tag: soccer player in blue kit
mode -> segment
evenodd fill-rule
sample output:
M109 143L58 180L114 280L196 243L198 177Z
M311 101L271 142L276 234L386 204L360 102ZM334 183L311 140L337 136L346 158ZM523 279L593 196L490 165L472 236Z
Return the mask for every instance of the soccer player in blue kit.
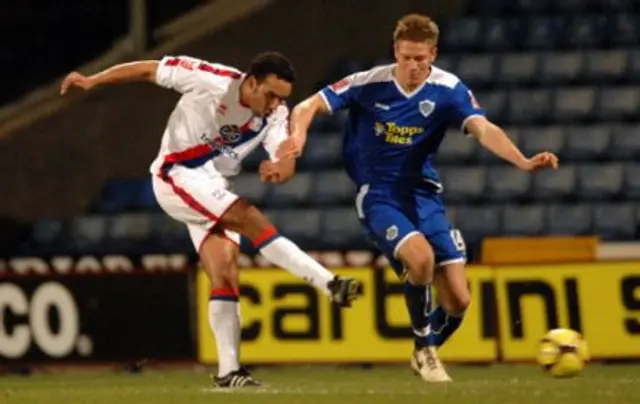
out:
M405 298L414 335L415 349L411 358L411 368L427 382L438 382L451 380L438 358L436 349L444 343L459 326L470 300L465 274L465 245L460 233L450 225L443 204L442 196L443 186L433 165L433 159L448 127L454 125L476 138L482 146L521 169L529 172L548 167L557 169L558 159L553 153L544 152L527 159L510 140L503 130L489 121L469 90L457 76L432 65L436 57L439 32L437 25L427 16L412 14L399 19L394 34L394 47L396 63L353 74L325 88L296 106L291 117L291 137L279 150L281 156L299 156L303 148L310 123L317 113L330 113L346 108L350 111L343 148L344 160L348 174L359 188L355 203L357 215L375 245L383 252L398 275L405 280ZM431 311L430 284L436 287L440 305Z

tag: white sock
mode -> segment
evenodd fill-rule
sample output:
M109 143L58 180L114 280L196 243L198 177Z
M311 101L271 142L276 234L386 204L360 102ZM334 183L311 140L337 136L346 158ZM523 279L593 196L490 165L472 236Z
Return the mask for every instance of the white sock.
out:
M278 236L259 249L260 253L268 260L274 264L303 279L308 282L328 296L330 296L330 292L326 284L336 276L304 252L295 244L285 237Z
M213 295L208 307L209 320L209 324L216 341L219 365L218 366L218 377L222 377L231 372L239 369L239 363L241 328L239 305L238 301L219 300Z

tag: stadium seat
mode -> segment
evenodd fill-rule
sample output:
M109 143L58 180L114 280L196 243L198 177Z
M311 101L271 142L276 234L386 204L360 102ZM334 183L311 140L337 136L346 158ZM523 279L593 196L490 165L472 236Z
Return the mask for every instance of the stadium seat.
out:
M563 19L557 16L537 17L528 18L526 25L526 32L523 39L524 41L525 48L530 49L552 49L556 48L562 36L560 32L563 27L564 22Z
M611 143L611 128L607 125L587 125L583 126L571 126L568 131L566 155L573 160L594 160L601 159L607 156L609 151L609 147Z
M563 84L575 82L581 79L584 69L584 55L579 52L551 52L542 57L540 80L546 83L555 84Z
M194 246L192 242L186 225L164 214L153 214L148 216L151 230L151 234L152 248L157 249L155 252L169 253L183 251L193 251L194 248L199 248L199 246Z
M613 82L619 80L624 74L627 68L628 54L627 50L609 50L605 51L591 51L586 54L585 77L591 82Z
M592 228L592 215L590 205L584 204L569 205L563 204L555 204L547 207L547 230L550 235L563 236L574 236L591 234Z
M312 184L312 177L310 173L306 173L298 173L287 182L282 184L270 185L267 191L267 197L265 201L265 206L272 207L295 206L301 205L308 201L311 192Z
M623 168L621 164L613 163L606 163L608 164L584 165L579 168L579 180L580 188L579 193L582 198L594 200L609 200L620 194L623 188Z
M597 116L602 120L618 120L626 118L636 118L640 110L640 87L605 88L601 90L599 98L599 107L597 110Z
M628 57L627 68L625 73L624 78L626 82L635 83L640 82L640 49L636 49L628 51Z
M474 157L477 146L477 142L473 139L466 136L459 130L449 130L441 144L436 158L438 163L452 164L453 163L462 164L469 161Z
M475 93L475 97L483 109L484 109L487 116L491 120L499 123L507 119L504 115L506 110L508 95L507 91L488 91L490 92L479 93Z
M137 179L119 179L115 180L110 180L105 183L98 198L93 205L91 211L95 213L105 213L107 214L118 213L129 210L135 207L140 190L143 185L143 180Z
M151 215L144 213L137 213L133 214L121 214L113 217L109 217L108 232L109 242L123 246L138 242L139 243L150 239L152 235L152 230Z
M482 25L480 19L470 18L462 18L455 21L455 29L446 29L443 33L442 44L445 49L450 50L458 50L473 49L479 46L482 39L481 35Z
M635 124L631 125L621 125L614 128L611 148L611 152L616 158L625 159L635 159L640 158L640 124Z
M577 179L577 169L571 165L561 165L557 171L549 170L544 170L533 174L533 190L534 199L542 201L553 201L570 199L575 196Z
M38 221L33 225L30 238L39 247L45 246L60 247L64 242L64 225L61 220L49 219L44 219Z
M476 243L485 237L498 235L500 232L500 212L498 208L493 206L460 206L451 208L455 214L452 218L452 222L462 233L463 237L467 243Z
M609 28L608 32L609 38L609 43L615 46L637 46L640 41L640 18L638 14L630 13L623 13L608 16L609 20Z
M507 54L499 58L499 68L498 73L494 79L501 83L510 84L518 83L518 84L531 82L538 77L538 55L535 53L515 53L511 54Z
M502 234L512 236L533 236L542 234L545 229L545 214L543 205L529 205L525 206L505 206L502 211Z
M332 170L320 172L316 174L312 189L311 199L315 205L334 204L352 204L354 201L356 189L354 184L343 170Z
M598 48L603 42L606 31L606 27L607 19L602 15L597 14L583 15L579 14L570 16L563 38L563 44L571 49L582 48ZM580 2L584 3L590 0L563 0L558 4L563 4Z
M282 220L278 220L278 230L285 236L291 239L303 247L312 248L318 237L321 233L321 211L314 209L295 210L291 209L279 213Z
M485 20L484 27L484 39L483 44L485 48L494 51L511 50L517 48L520 29L520 25L518 19L500 17L502 18L490 18Z
M561 156L564 152L566 140L565 139L565 133L562 127L558 126L545 126L541 127L523 127L520 131L520 144L521 150L527 155L533 155L545 151L553 152Z
M368 248L372 247L368 243L356 214L355 208L340 208L336 209L323 210L322 229L318 237L326 247L337 249L351 249Z
M482 86L491 82L495 79L496 75L495 58L491 54L485 55L486 54L472 55L474 54L459 58L457 70L455 72L464 82L469 84L472 87Z
M446 201L461 202L467 202L477 200L484 194L485 186L485 169L482 167L456 167L454 168L448 168L440 170L444 188L444 197Z
M70 219L69 226L69 247L73 249L76 253L81 251L101 248L107 234L107 221L106 216L98 215L91 215L87 216L81 216Z
M342 147L343 137L341 132L331 132L327 133L309 133L307 144L305 150L300 160L302 166L306 168L312 168L338 166L342 160Z
M435 66L443 70L456 72L457 60L457 58L452 55L442 55L437 57L435 64Z
M625 199L631 199L640 200L640 163L630 163L625 166L625 171L624 175L625 179Z
M579 87L575 88L568 88L557 90L555 93L554 111L553 116L555 122L573 122L586 120L592 118L594 107L596 100L596 90L592 87Z
M610 240L633 239L636 231L636 208L634 204L628 203L620 203L618 204L604 204L595 206L593 211L594 219L594 232L606 240Z
M258 174L254 173L242 173L231 179L233 191L237 194L248 199L251 203L261 206L265 203L266 193L268 188L267 184L263 182Z
M487 192L488 198L494 201L505 201L523 198L529 195L531 175L514 167L502 167L498 166L489 168L487 176Z
M549 91L544 89L536 89L534 90L515 90L510 93L508 107L510 123L534 123L547 119L551 111L551 95Z

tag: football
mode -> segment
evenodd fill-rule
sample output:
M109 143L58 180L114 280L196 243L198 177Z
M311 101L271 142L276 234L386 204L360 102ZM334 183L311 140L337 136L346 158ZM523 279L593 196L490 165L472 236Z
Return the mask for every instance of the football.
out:
M586 342L580 333L570 329L552 329L541 340L537 358L538 362L546 372L555 377L572 377L578 375L584 368L590 358L588 347Z

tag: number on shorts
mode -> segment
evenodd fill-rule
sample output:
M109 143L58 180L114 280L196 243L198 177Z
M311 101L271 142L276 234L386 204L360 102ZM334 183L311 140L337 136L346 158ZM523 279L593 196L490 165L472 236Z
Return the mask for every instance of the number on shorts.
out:
M461 232L457 229L454 229L450 230L450 235L457 251L462 252L466 251L466 246L463 238Z
M217 200L221 200L225 197L226 193L226 190L222 189L215 189L212 193L212 194Z

